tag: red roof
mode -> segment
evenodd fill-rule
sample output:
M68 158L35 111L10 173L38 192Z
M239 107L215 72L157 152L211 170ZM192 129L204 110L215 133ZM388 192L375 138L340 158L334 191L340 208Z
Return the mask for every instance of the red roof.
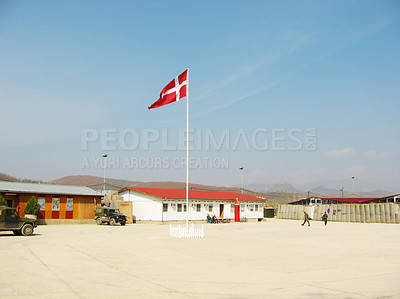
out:
M366 203L371 202L377 200L390 198L396 196L400 195L398 194L396 194L394 195L382 197L373 197L369 198L353 197L311 197L303 199L298 200L293 202L288 203L291 204L292 204L311 199L312 198L317 198L325 200L336 201L346 203Z
M235 192L210 191L198 190L189 190L189 199L200 199L231 200L237 200L235 199L244 200L252 200L256 201L265 200L265 199ZM130 187L126 187L128 188L121 189L120 192L127 189L146 194L159 197L161 198L182 199L186 198L186 189L174 189L152 188Z
M349 198L339 197L335 198L331 197L328 198L324 197L325 198L320 198L322 199L334 201L337 201L347 203L364 203L376 200L381 198L359 198L353 197Z

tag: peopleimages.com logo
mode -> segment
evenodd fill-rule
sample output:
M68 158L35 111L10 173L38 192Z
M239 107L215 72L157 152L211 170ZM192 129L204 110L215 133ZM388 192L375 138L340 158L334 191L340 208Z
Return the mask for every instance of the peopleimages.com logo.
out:
M129 128L119 130L115 128L108 129L83 129L81 135L81 150L86 151L93 149L99 149L103 151L151 151L157 144L157 149L161 147L162 151L185 151L187 146L187 142L189 142L189 150L202 152L213 151L235 151L239 149L249 151L315 151L317 148L317 128L271 129L260 128L249 131L242 129L237 130L229 129L220 130L204 129L190 129L188 135L184 129L175 130L169 129L142 129L140 130Z

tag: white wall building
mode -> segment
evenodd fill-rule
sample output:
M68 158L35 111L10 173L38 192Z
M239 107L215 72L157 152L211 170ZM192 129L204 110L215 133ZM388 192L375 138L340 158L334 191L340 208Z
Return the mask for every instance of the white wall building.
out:
M132 210L133 218L137 221L183 221L187 219L186 206L186 190L182 189L138 188L140 187L130 187L119 190L119 195L126 201L132 202ZM240 215L240 219L263 219L265 199L234 192L206 191L198 190L189 190L189 220L206 220L207 215L214 216L220 219L234 219L234 203L237 198L241 204Z

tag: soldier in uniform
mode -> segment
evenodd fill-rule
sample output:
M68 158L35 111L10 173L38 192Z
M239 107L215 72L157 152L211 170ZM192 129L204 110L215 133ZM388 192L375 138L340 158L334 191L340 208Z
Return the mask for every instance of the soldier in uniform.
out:
M324 220L325 225L327 225L328 217L327 212L326 214L326 210L322 217L323 218L321 218L323 222Z
M309 225L310 227L309 216L304 210L304 222L301 224L303 227L306 222L308 223L308 227Z

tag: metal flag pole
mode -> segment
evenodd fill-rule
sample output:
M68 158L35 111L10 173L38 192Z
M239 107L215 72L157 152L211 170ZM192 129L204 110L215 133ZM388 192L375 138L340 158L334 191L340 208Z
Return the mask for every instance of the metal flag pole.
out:
M103 171L104 169L103 174L103 186L104 200L105 198L105 182L106 184L105 177L106 165L107 159L106 159L108 155L109 154L104 154L102 157L104 158L103 162L104 160Z
M189 66L187 69L187 79L186 88L187 108L187 115L186 134L186 227L188 231L189 211Z

